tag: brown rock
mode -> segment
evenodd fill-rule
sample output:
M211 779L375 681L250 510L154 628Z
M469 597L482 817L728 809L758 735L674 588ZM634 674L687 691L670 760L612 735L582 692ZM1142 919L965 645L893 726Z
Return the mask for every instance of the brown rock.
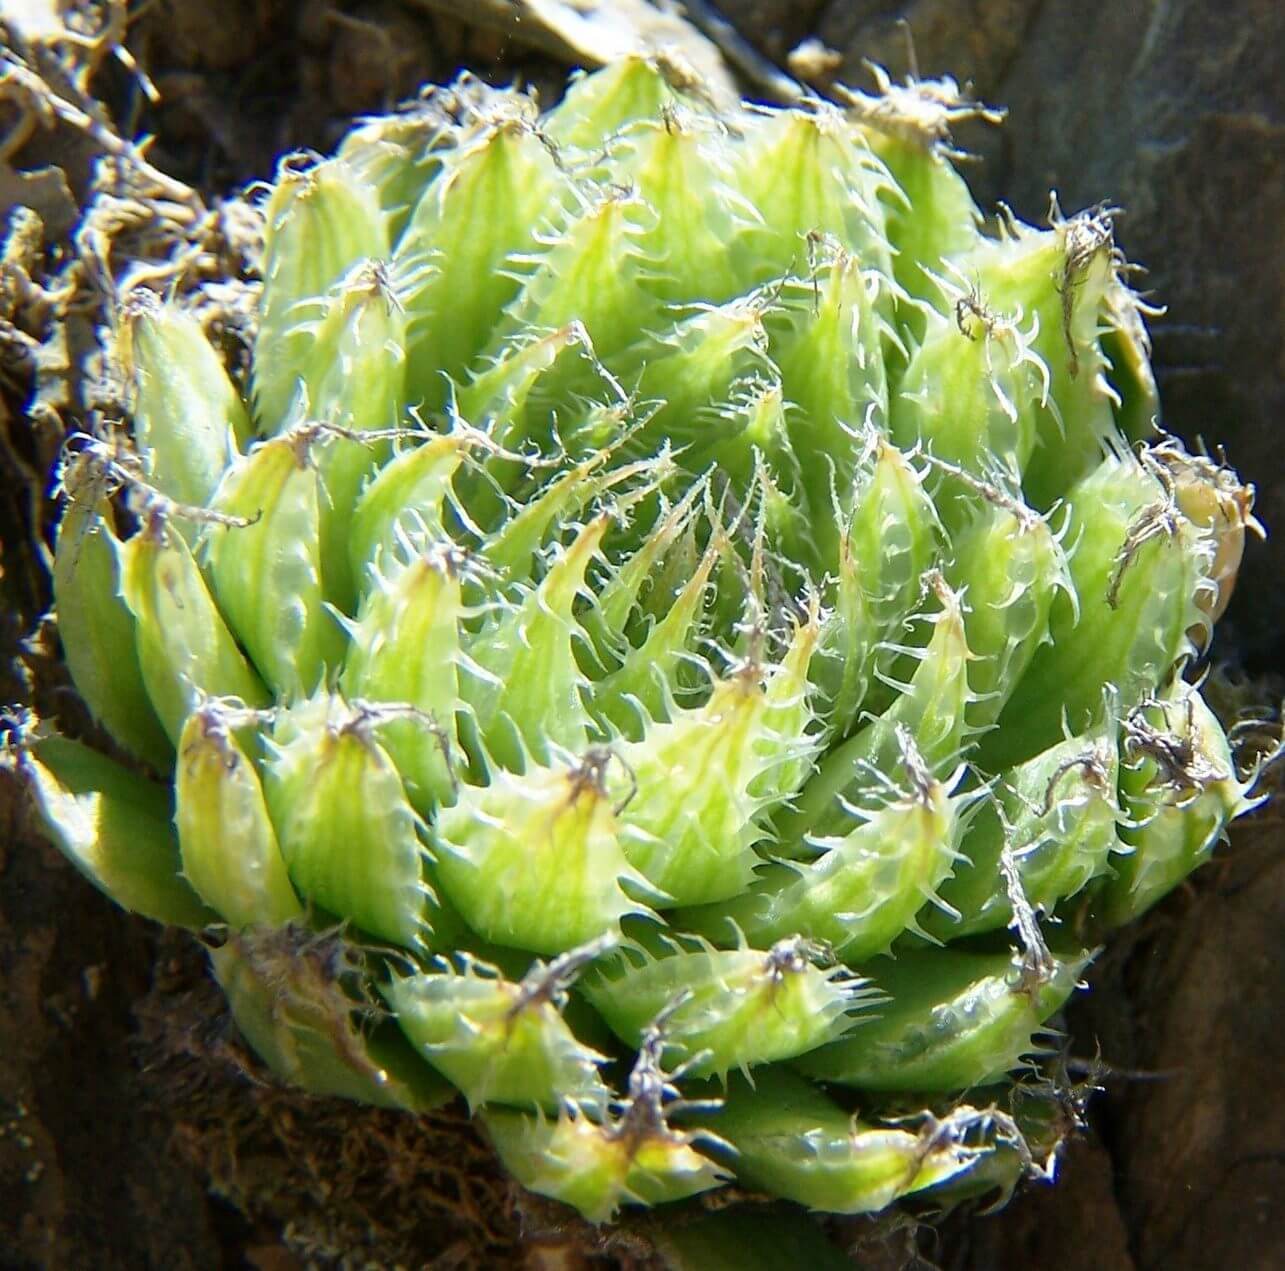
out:
M1137 1000L1148 1005L1138 1037L1141 1066L1166 1074L1135 1089L1120 1121L1117 1156L1119 1196L1135 1235L1140 1267L1177 1271L1265 1271L1285 1265L1285 1230L1280 1222L1285 1186L1285 1125L1277 1096L1285 1054L1285 1002L1279 970L1285 963L1285 823L1280 811L1244 826L1233 854L1210 867L1215 885L1199 892L1181 922L1138 960Z
M128 1041L133 1025L130 1005L147 987L152 949L148 927L107 905L51 848L26 830L19 810L18 785L10 773L0 772L0 1055L6 1057L0 1067L0 1265L18 1268L91 1268L116 1271L148 1266L187 1271L213 1271L223 1263L202 1181L173 1165L167 1120L143 1106Z
M907 29L921 70L925 75L951 74L958 82L972 81L980 90L996 82L1023 45L1030 19L1040 7L1038 0L917 0L913 3L830 3L815 32L827 45L843 52L845 58L840 78L852 83L863 82L868 78L864 65L866 58L903 74L908 70Z
M975 1217L970 1224L965 1256L959 1271L992 1271L997 1268L1041 1268L1050 1271L1136 1271L1129 1247L1129 1235L1113 1189L1113 1166L1109 1154L1095 1135L1073 1142L1060 1165L1055 1185L1028 1186L1000 1215Z

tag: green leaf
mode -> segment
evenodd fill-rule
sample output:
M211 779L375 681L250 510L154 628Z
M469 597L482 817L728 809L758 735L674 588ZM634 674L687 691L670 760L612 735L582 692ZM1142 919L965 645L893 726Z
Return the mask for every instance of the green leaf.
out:
M218 915L207 908L182 876L178 842L172 823L171 791L145 779L78 742L53 735L37 742L17 762L47 836L92 883L124 908L160 922L196 929L218 920Z

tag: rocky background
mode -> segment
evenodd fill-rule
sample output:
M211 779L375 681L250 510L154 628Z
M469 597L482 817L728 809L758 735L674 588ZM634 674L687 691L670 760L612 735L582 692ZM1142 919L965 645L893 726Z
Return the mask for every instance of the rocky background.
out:
M1285 599L1285 472L1277 434L1285 409L1285 14L1279 0L1076 0L726 0L653 7L645 0L181 0L2 0L0 25L0 704L35 700L43 713L74 719L75 706L46 626L47 475L64 429L114 403L111 376L93 359L93 329L120 258L154 257L174 284L212 297L231 347L249 244L222 197L271 172L275 156L292 147L328 148L354 115L379 110L464 66L495 82L519 76L553 97L566 70L640 41L679 41L717 87L776 99L801 79L869 86L865 57L900 75L910 67L905 22L922 75L951 74L1011 113L1003 128L959 137L981 160L970 173L983 207L1004 199L1024 218L1039 219L1054 188L1067 212L1104 199L1121 208L1117 238L1166 312L1151 324L1167 428L1220 443L1259 492L1258 511L1276 539L1251 549L1216 652L1235 669L1223 694L1263 702L1279 696ZM225 1026L191 945L117 912L32 833L15 782L0 769L0 1268L600 1267L647 1266L647 1243L626 1238L606 1246L550 1208L525 1204L490 1173L484 1148L450 1113L423 1123L299 1099L263 1085ZM1276 796L1192 882L1111 949L1069 1021L1073 1056L1104 1063L1086 1134L1071 1147L1058 1188L1031 1188L998 1216L956 1215L938 1230L907 1223L839 1223L832 1232L862 1266L1057 1271L1189 1271L1285 1267L1285 1118L1278 1095L1285 1054L1285 796ZM78 222L96 187L112 197L92 225Z

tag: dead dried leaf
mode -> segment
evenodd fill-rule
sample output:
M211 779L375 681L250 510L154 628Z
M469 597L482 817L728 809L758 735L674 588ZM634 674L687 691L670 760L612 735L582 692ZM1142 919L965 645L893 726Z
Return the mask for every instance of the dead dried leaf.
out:
M63 171L59 168L51 166L25 171L15 169L6 163L0 162L0 223L14 206L27 206L39 215L50 237L59 238L70 233L78 220L79 212Z
M571 64L598 66L630 54L665 53L690 66L710 99L717 104L734 103L740 95L717 46L678 13L656 7L647 0L477 0L463 12L457 0L407 0L416 6L447 14L455 20L501 32L517 42L529 45Z
M28 42L51 41L61 37L65 31L58 0L6 0L3 9L4 20L13 27L19 37Z

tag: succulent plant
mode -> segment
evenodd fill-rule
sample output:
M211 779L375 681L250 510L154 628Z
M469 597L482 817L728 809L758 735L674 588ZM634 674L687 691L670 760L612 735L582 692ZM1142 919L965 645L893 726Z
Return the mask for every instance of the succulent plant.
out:
M55 570L57 620L73 679L119 758L36 729L21 760L54 838L95 883L130 910L207 932L211 964L244 1037L280 1077L307 1090L417 1111L462 1094L518 1181L600 1220L730 1184L840 1214L1006 1186L1050 1157L1059 1135L1036 1063L1102 932L1133 918L1189 874L1252 799L1219 723L1185 676L1233 582L1252 498L1229 471L1161 436L1141 312L1102 208L1033 228L1003 214L989 231L952 162L948 124L976 108L948 82L893 85L834 104L718 113L674 63L633 57L576 80L554 110L464 82L407 112L360 125L331 160L285 163L266 200L263 281L246 395L189 313L134 286L118 310L115 349L133 388L132 430L68 445Z

